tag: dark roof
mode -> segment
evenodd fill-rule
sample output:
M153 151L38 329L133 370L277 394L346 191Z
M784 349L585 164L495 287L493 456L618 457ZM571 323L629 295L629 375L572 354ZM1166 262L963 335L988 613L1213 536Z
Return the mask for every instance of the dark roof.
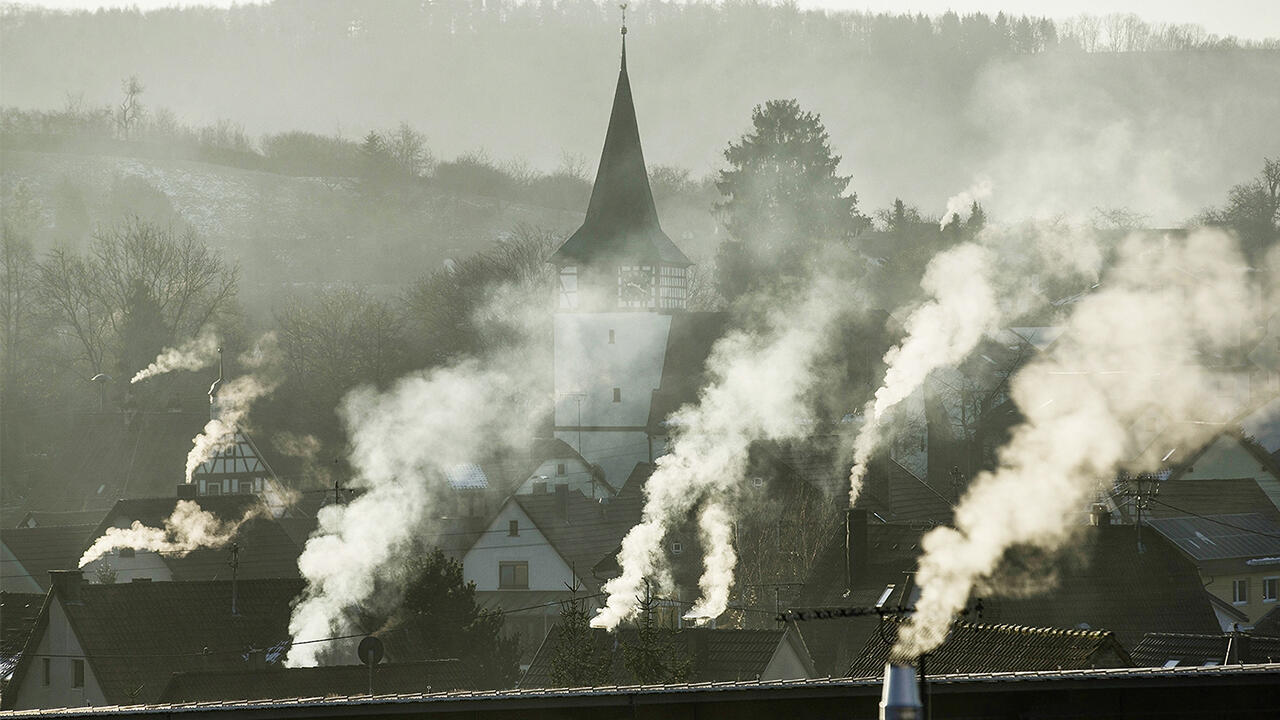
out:
M55 439L49 452L51 463L48 470L48 495L40 500L46 509L71 509L105 508L118 498L171 495L177 483L182 483L186 456L193 438L202 431L209 418L207 412L129 412L80 415L64 434Z
M1280 637L1280 605L1271 609L1253 624L1253 633L1257 635L1263 635L1273 637Z
M252 518L239 527L232 539L240 545L238 577L244 579L299 578L297 566L300 547L287 528L269 516ZM184 556L162 556L175 581L229 579L228 550L224 547L198 549ZM137 521L149 527L162 527L180 499L175 497L120 500L108 513L94 533L93 538L101 536L107 529L121 522L128 523ZM193 497L199 507L223 521L237 521L256 508L265 508L263 501L254 494Z
M929 673L957 673L1065 670L1107 667L1125 667L1131 664L1129 656L1110 631L1100 631L957 622L953 624L944 642L928 654L926 662ZM881 676L897 637L899 622L890 615L885 621L881 632L873 633L846 673L850 677Z
M45 595L29 593L17 593L0 591L0 679L7 678L16 665L31 629L35 626Z
M986 621L1053 627L1082 627L1111 630L1123 646L1133 647L1145 633L1158 631L1199 633L1214 632L1220 628L1196 567L1175 547L1155 532L1143 533L1143 552L1138 551L1136 534L1133 526L1110 525L1085 529L1063 555L1052 559L1030 550L1007 554L1006 567L1020 568L1036 577L1044 577L1043 563L1050 560L1057 572L1056 584L1042 594L1023 598L984 597Z
M82 554L90 542L94 528L88 525L23 528L12 528L0 529L0 539L18 561L22 568L9 567L9 563L4 564L3 575L7 577L20 575L23 569L45 591L49 586L49 570L75 569Z
M1164 633L1147 633L1132 650L1131 655L1136 666L1161 667L1173 660L1179 665L1195 665L1224 664L1230 634L1202 634ZM1240 644L1241 662L1280 662L1280 638L1260 636L1248 633L1240 633L1239 637L1245 640Z
M367 666L359 665L298 668L283 668L273 664L265 668L222 671L195 671L174 673L158 701L173 703L348 696L368 694L371 683L374 694L439 692L471 688L470 679L457 659L408 663L385 663L375 666L371 677Z
M621 66L606 137L584 223L550 258L550 262L559 265L600 262L636 262L685 266L692 264L661 229L646 170L627 71L624 45Z
M99 509L94 510L50 512L42 511L31 511L27 513L17 527L46 527L84 525L97 525L103 517L103 510Z
M1266 513L1274 516L1278 514L1274 505L1255 480L1250 478L1222 479L1169 479L1158 482L1156 492L1144 513L1154 518L1187 516L1189 512L1204 515L1221 515L1243 513Z
M734 630L728 629L685 628L667 631L679 650L690 662L687 682L710 682L734 680L756 680L763 673L781 643L792 641L783 637L788 631L781 629ZM602 630L592 630L596 649L610 658L609 684L626 684L634 681L623 662L623 646L636 641L637 629L623 628L613 633ZM557 650L559 633L557 625L551 629L520 682L520 688L555 687L551 672L552 660ZM803 643L795 646L805 662Z
M639 522L644 499L633 496L618 496L605 503L585 497L580 491L574 490L564 493L513 495L512 500L517 503L552 546L571 567L575 567L579 577L585 580L590 579L590 569L608 554L615 551L628 531Z
M138 582L108 585L81 583L80 602L62 602L62 606L108 704L156 703L173 672L244 669L249 649L278 648L289 639L288 625L292 601L304 588L300 580L241 580L237 589L238 615L231 615L232 584L228 582ZM47 607L28 644L35 643L47 628ZM24 656L15 672L14 683L18 683L32 661ZM12 699L6 694L4 707L9 708Z
M1195 560L1199 561L1237 558L1280 557L1280 524L1272 517L1258 513L1248 513L1194 517L1154 518L1148 524Z

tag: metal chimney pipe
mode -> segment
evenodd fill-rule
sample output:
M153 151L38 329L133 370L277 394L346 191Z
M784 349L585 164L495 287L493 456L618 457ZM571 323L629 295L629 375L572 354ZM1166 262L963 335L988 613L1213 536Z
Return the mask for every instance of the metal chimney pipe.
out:
M920 720L924 715L915 670L912 666L888 662L885 666L885 670L879 716L881 720Z

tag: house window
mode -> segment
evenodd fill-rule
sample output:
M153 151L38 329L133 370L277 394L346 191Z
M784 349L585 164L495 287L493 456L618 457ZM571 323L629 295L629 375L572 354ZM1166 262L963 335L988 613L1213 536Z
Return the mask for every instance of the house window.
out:
M72 661L73 676L72 679L72 687L77 688L84 688L84 660L76 659Z
M51 684L51 658L42 658L42 665L43 670L42 679L42 685L47 686Z
M567 469L566 464L562 463L558 463L556 473L559 476L563 476L567 474Z
M220 481L207 481L205 494L212 496L219 495L221 494L222 486Z
M1276 602L1280 583L1280 577L1269 577L1263 579L1263 602Z
M499 562L499 589L528 589L528 561L519 562Z
M608 332L608 344L615 344L615 330L611 329Z
M671 545L671 550L674 555L680 555L683 551L683 547L681 542L677 541L673 541Z
M1249 582L1247 578L1245 579L1238 579L1233 581L1233 586L1232 601L1236 604L1243 604L1248 603L1249 599L1248 594L1248 588Z
M518 520L509 520L508 535L511 537L517 537L519 534L519 527Z
M617 403L621 401L621 389L616 387L613 390L613 402Z

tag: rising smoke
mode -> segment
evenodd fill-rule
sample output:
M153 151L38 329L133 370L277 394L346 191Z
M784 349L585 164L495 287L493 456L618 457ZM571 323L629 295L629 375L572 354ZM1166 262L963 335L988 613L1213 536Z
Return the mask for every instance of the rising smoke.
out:
M956 511L955 526L936 529L925 536L917 580L922 589L916 612L903 629L896 652L912 658L937 646L978 582L994 574L1006 549L1027 545L1049 551L1059 550L1082 525L1080 510L1121 469L1150 472L1159 466L1162 453L1141 453L1138 426L1154 416L1162 423L1161 448L1193 448L1208 440L1235 410L1220 395L1223 384L1235 382L1238 369L1212 364L1235 350L1251 330L1263 322L1262 312L1280 301L1276 288L1262 288L1248 272L1232 240L1225 235L1201 230L1184 239L1134 236L1122 243L1116 264L1097 291L1079 301L1069 318L1065 333L1048 351L1025 367L1012 382L1012 397L1026 418L999 455L999 468L977 476Z
M945 210L940 221L940 226L945 228L954 216L963 221L969 218L974 203L979 203L989 197L992 191L992 184L989 178L983 176L976 179L968 189L957 194L948 199Z
M156 376L177 370L198 370L211 364L217 359L218 337L211 331L207 331L177 347L165 348L149 366L139 371L131 380L131 384Z
M224 521L202 509L196 501L179 500L170 516L165 520L163 528L148 527L135 520L129 528L109 528L84 552L77 567L83 568L109 552L123 548L161 553L181 557L201 548L220 548L230 542L240 527L251 519L268 515L269 511L265 504L254 504L238 519Z
M956 365L971 353L978 343L1030 308L1035 300L1044 301L1041 285L1063 279L1096 279L1104 257L1094 234L1064 225L1028 223L1013 227L988 227L975 240L960 244L933 257L920 284L927 299L910 312L904 324L906 337L885 354L886 373L882 384L863 410L864 421L855 439L853 467L850 472L850 505L858 499L869 462L892 430L892 410L921 388L933 371Z
M237 431L242 428L254 402L273 391L278 384L278 364L279 352L275 335L269 332L260 338L251 349L239 358L240 364L250 372L223 383L213 399L214 415L193 440L193 447L188 453L185 465L185 481L190 483L198 467L221 451L235 444Z
M407 376L383 393L369 387L351 392L339 409L350 437L350 460L357 473L352 485L364 490L348 503L326 505L318 515L319 524L299 559L299 569L308 584L290 619L290 633L295 643L287 658L290 667L315 666L331 648L328 643L313 641L350 634L355 628L353 613L386 611L396 606L402 588L389 587L431 526L433 512L445 491L444 470L528 440L538 409L521 403L520 390L528 385L526 357L511 357L500 363L465 362L454 366Z
M662 542L670 526L704 501L699 517L700 535L704 545L704 571L699 581L701 595L688 617L702 621L716 617L726 610L736 559L730 532L730 509L743 477L752 441L796 437L811 429L802 421L809 411L805 398L815 379L814 362L829 340L829 330L841 313L859 305L855 291L828 278L813 281L798 299L774 302L759 331L734 331L717 342L707 363L712 382L701 392L697 405L682 407L674 416L674 430L668 453L656 460L656 469L648 481L642 521L626 534L619 555L620 575L606 583L607 605L591 622L594 627L613 628L636 613L647 579L662 582L666 568Z

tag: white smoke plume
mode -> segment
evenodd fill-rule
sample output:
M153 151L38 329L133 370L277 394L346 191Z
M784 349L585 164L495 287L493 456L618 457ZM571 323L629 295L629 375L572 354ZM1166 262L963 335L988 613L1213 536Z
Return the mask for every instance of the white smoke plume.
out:
M257 504L249 508L240 519L223 521L201 508L197 502L189 500L179 500L170 516L164 522L163 528L148 527L137 521L128 528L109 528L84 552L77 566L82 568L109 552L123 548L168 554L181 557L201 548L221 548L231 541L240 527L253 518L268 515L266 505Z
M1280 292L1248 274L1232 239L1219 233L1201 231L1182 239L1131 237L1120 247L1117 262L1097 291L1078 302L1059 341L1015 376L1011 395L1026 419L999 454L999 468L977 476L956 511L955 526L939 528L925 535L917 579L922 591L915 613L903 629L896 652L912 658L937 646L976 585L996 572L1003 553L1012 546L1029 546L1051 551L1061 548L1080 526L1084 506L1119 470L1148 471L1158 468L1162 453L1141 454L1137 427L1153 417L1163 422L1162 447L1195 448L1223 427L1205 421L1222 421L1236 409L1223 406L1220 383L1235 380L1233 369L1209 364L1234 350L1244 336L1262 323L1264 310L1280 301Z
M946 208L940 222L940 227L945 227L951 220L952 216L958 216L962 220L967 220L974 202L980 202L990 196L992 192L992 183L988 177L982 176L977 178L969 188L949 198L946 204Z
M921 285L932 298L912 313L905 322L906 337L901 344L889 349L884 358L888 367L882 384L864 410L864 423L855 440L854 464L850 474L850 504L857 500L869 460L882 442L887 413L919 388L933 370L951 365L963 359L985 335L998 329L1001 314L989 273L996 271L993 254L974 243L965 243L939 255L929 264Z
M216 396L218 415L206 423L201 433L193 439L193 447L187 454L185 472L186 482L190 483L197 468L220 451L234 445L236 432L242 426L254 401L271 392L275 387L275 382L253 375L245 375L231 380L222 386Z
M922 387L932 372L955 365L965 359L983 338L997 332L1005 321L1025 311L1040 291L1039 284L1066 278L1095 280L1104 256L1093 233L1061 225L1028 223L1016 227L987 227L974 241L963 243L933 257L920 284L928 299L912 311L903 325L907 336L883 357L887 368L883 383L863 410L864 421L854 441L854 457L850 475L850 506L857 500L869 463L890 432L893 409Z
M290 619L290 633L295 643L286 661L290 667L315 666L332 649L330 643L316 641L353 633L351 610L390 609L398 599L397 588L387 587L416 548L419 537L429 528L431 513L444 489L444 469L516 444L529 437L539 408L521 406L517 393L528 384L528 357L521 355L500 363L465 362L456 366L406 376L384 393L368 387L351 392L339 408L350 437L350 460L357 473L353 485L365 491L346 504L328 504L318 514L318 525L299 559L299 569L308 584Z
M176 370L198 370L217 360L218 338L212 331L206 331L197 337L186 342L176 348L172 347L164 349L148 367L138 371L131 380L131 384Z
M646 579L661 579L666 568L662 542L671 524L685 517L699 502L710 501L699 516L704 549L704 572L699 582L702 596L689 616L703 621L725 612L737 559L730 542L727 503L732 501L744 472L751 442L762 439L781 439L805 433L809 429L798 420L808 412L804 397L814 381L813 362L828 339L828 330L840 312L851 307L855 292L831 280L821 279L813 282L798 302L775 303L760 332L735 331L716 342L707 365L713 381L701 392L697 405L681 408L668 453L656 460L656 469L646 485L646 501L641 523L629 530L618 558L622 573L603 587L608 596L606 607L591 621L593 626L611 629L635 615Z

